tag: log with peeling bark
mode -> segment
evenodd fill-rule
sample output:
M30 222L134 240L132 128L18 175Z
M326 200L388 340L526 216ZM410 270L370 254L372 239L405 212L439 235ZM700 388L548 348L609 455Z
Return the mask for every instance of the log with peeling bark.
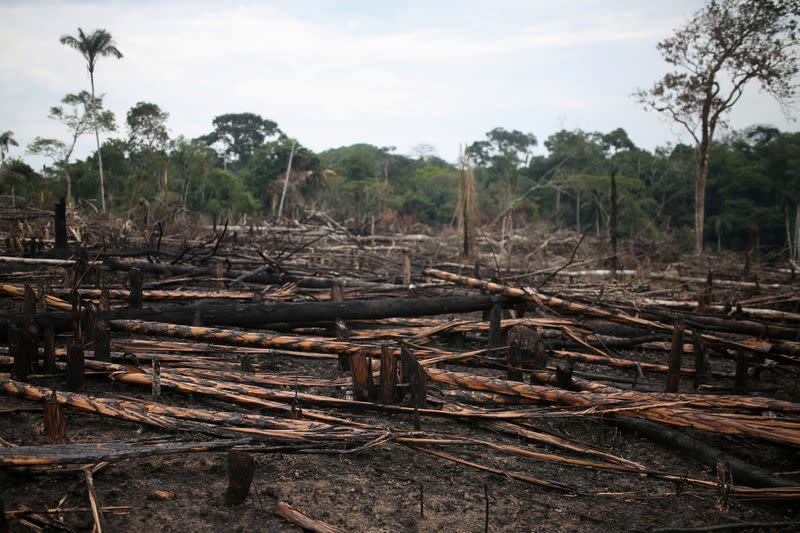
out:
M246 436L263 442L284 443L296 442L310 444L358 443L381 437L385 432L376 428L369 428L352 424L343 425L340 418L335 425L318 422L274 418L274 426L269 428L210 423L202 420L211 416L213 412L200 409L171 407L167 412L155 406L161 405L154 402L145 403L90 396L83 394L64 392L56 392L56 401L60 404L82 411L113 418L173 431L185 431L203 433L221 437L238 437ZM51 390L10 380L0 380L0 390L6 394L41 402L50 396ZM174 413L184 413L180 419ZM262 415L261 421L268 418Z
M625 416L636 417L675 427L691 427L709 432L757 438L782 444L800 445L800 421L788 420L777 420L767 417L740 415L735 416L683 407L688 402L679 400L680 395L671 401L656 403L649 399L642 402L642 397L637 398L637 393L604 394L568 391L487 377L429 368L425 369L430 380L471 389L519 396L557 404L588 407L587 414L615 412ZM698 402L714 402L709 397L698 396ZM750 399L743 396L739 406L744 407Z
M302 529L316 533L345 533L347 530L329 524L312 518L293 507L285 502L280 501L276 504L275 513L282 518L302 528Z
M243 438L208 441L195 441L155 440L151 442L105 442L19 446L8 448L0 447L0 465L7 467L26 467L30 466L95 463L150 456L183 453L195 453L225 450L240 445L250 444L252 439Z
M550 296L530 288L518 288L429 268L423 271L424 275L438 279L472 287L512 298L522 299L565 312L603 319L647 330L671 332L672 326L644 318L624 314L599 307L562 299L554 296ZM703 342L735 350L743 350L749 353L757 353L780 362L795 363L800 362L793 358L787 358L785 354L794 355L800 348L797 344L779 340L772 342L754 342L738 341L702 333L701 338ZM687 330L685 334L692 335L691 331Z

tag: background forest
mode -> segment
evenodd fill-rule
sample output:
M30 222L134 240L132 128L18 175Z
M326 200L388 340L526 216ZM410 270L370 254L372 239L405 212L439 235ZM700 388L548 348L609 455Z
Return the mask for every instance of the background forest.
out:
M409 155L397 154L393 148L358 144L315 153L285 134L276 123L249 112L214 117L210 134L197 139L168 135L168 114L153 103L141 102L127 113L125 128L118 127L111 112L104 112L107 130L128 133L106 140L101 147L105 175L108 207L111 212L143 222L178 216L237 221L276 216L289 158L294 146L284 214L298 218L314 207L356 228L366 229L374 217L377 224L409 229L415 222L434 226L452 224L458 195L456 166L436 155L430 146L420 145ZM560 131L543 140L546 155L533 155L539 141L533 134L496 128L466 147L475 166L479 218L482 224L507 224L510 228L537 221L604 235L608 227L611 172L616 174L620 197L619 232L622 237L652 238L670 234L689 249L692 233L695 148L683 144L661 147L652 152L635 146L622 128L610 132ZM755 126L732 134L713 144L707 194L706 239L709 250L746 247L748 231L756 231L763 246L793 250L800 213L800 133L779 131L767 126ZM20 202L47 207L69 192L75 204L100 207L97 152L84 160L70 160L65 141L38 138L26 151L46 155L52 163L35 170L14 150L13 135L4 143L0 190ZM55 120L79 116L83 112L77 95L70 95L50 113Z

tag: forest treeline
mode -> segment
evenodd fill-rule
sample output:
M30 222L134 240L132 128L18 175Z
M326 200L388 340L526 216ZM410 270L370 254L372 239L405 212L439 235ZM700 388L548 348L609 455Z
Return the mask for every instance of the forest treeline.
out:
M431 146L419 145L407 156L392 148L360 143L316 153L284 133L276 123L253 113L226 114L214 118L208 134L194 139L168 135L168 114L153 103L140 102L127 113L124 128L118 127L111 111L97 113L103 131L124 133L101 144L108 210L140 221L183 216L234 220L275 217L286 182L284 215L299 217L316 208L359 229L375 222L408 230L413 224L452 225L458 196L458 168L435 154ZM619 232L622 237L657 238L669 233L689 249L693 232L695 148L687 145L665 146L652 151L635 146L622 128L610 132L558 131L541 142L547 154L541 155L538 139L531 133L496 128L464 148L475 169L479 221L483 224L507 225L508 229L536 221L603 235L608 232L610 207L610 175L615 174L619 190ZM743 248L754 231L762 245L794 251L800 224L800 132L782 132L767 126L754 126L714 142L710 159L705 226L706 243L713 248ZM74 139L94 128L88 115L90 94L69 95L49 112L52 119L62 121L70 132L68 141L38 138L25 148L23 156L8 154L14 144L12 135L4 134L0 190L32 205L49 206L66 195L79 205L100 206L97 151L84 160L71 158ZM33 153L45 157L50 162L36 170L24 160ZM284 179L291 154L292 164L288 182Z

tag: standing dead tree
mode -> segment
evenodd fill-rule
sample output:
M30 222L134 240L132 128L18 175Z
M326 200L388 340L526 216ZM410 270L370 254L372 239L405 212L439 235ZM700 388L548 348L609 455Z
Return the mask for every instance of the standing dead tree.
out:
M464 258L468 259L472 257L474 253L475 243L476 205L476 192L475 179L470 160L468 154L463 153L460 159L458 183L458 200L456 216L458 222L459 232L463 237L463 254Z

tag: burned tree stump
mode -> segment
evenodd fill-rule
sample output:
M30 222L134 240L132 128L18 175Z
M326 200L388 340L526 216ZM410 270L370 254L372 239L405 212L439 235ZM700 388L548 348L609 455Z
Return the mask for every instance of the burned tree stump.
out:
M380 392L380 401L384 404L390 405L396 403L397 393L397 385L398 379L397 360L386 345L381 346L381 360L379 384Z
M374 401L376 396L375 388L372 377L371 360L367 351L365 355L362 351L361 353L350 355L350 365L352 373L352 380L354 392L354 399L358 401Z
M507 350L507 379L514 381L523 381L524 378L522 368L522 362L521 347L519 341L510 341Z
M25 382L32 368L32 364L38 357L38 348L34 336L29 332L27 328L9 325L9 353L14 359L14 363L12 372L15 379Z
M462 350L465 346L466 339L463 332L452 331L447 334L447 346L448 350L455 350L453 351Z
M94 329L94 360L109 362L111 359L111 331L107 322L103 321L96 321Z
M95 338L96 316L93 304L89 301L85 301L80 318L81 322L81 339L84 346L91 347L93 346Z
M34 291L30 284L26 283L24 284L23 309L23 313L26 315L33 315L36 311L36 296Z
M44 355L44 371L48 374L53 374L56 372L55 349L55 333L52 326L48 326L43 333Z
M489 316L489 325L488 346L491 348L497 348L503 345L503 334L501 326L502 314L502 309L499 305L495 304L491 309Z
M547 355L544 343L540 340L538 332L528 327L519 325L510 328L508 332L509 360L508 380L524 381L523 370L541 370L547 367Z
M129 305L130 308L141 308L143 299L142 297L143 281L143 274L140 268L130 268L129 275L129 290L130 288Z
M681 366L683 351L683 342L685 327L685 323L679 320L674 324L670 359L668 373L665 388L665 392L677 393L679 389L681 370Z
M573 381L574 361L568 360L557 365L556 370L556 386L561 389L572 390L573 388Z
M735 375L734 392L737 394L742 394L746 392L748 379L748 363L746 354L741 350L737 350L736 357L736 364Z
M425 408L427 398L426 389L427 375L425 371L411 351L402 346L401 351L402 375L402 382L409 385L411 396L411 406L417 408Z
M335 322L335 327L336 337L338 341L347 341L350 339L351 329L344 320L336 319ZM345 353L338 353L339 371L351 371L350 357Z
M55 204L54 213L55 243L55 250L63 250L67 248L67 236L66 213L66 205L65 198L62 197L59 203Z
M693 347L695 362L694 389L696 390L709 381L710 371L710 362L704 345L701 339L699 331L693 331Z
M239 505L244 503L249 493L250 487L253 481L255 466L253 458L250 454L231 450L228 454L228 465L229 483L224 495L224 501L226 505Z
M85 364L83 347L78 340L74 340L69 343L67 350L66 381L66 389L72 392L82 392L85 388L85 379L84 370Z
M45 433L53 443L59 443L64 442L66 426L66 422L60 406L57 401L55 389L48 399L44 401L44 425Z

